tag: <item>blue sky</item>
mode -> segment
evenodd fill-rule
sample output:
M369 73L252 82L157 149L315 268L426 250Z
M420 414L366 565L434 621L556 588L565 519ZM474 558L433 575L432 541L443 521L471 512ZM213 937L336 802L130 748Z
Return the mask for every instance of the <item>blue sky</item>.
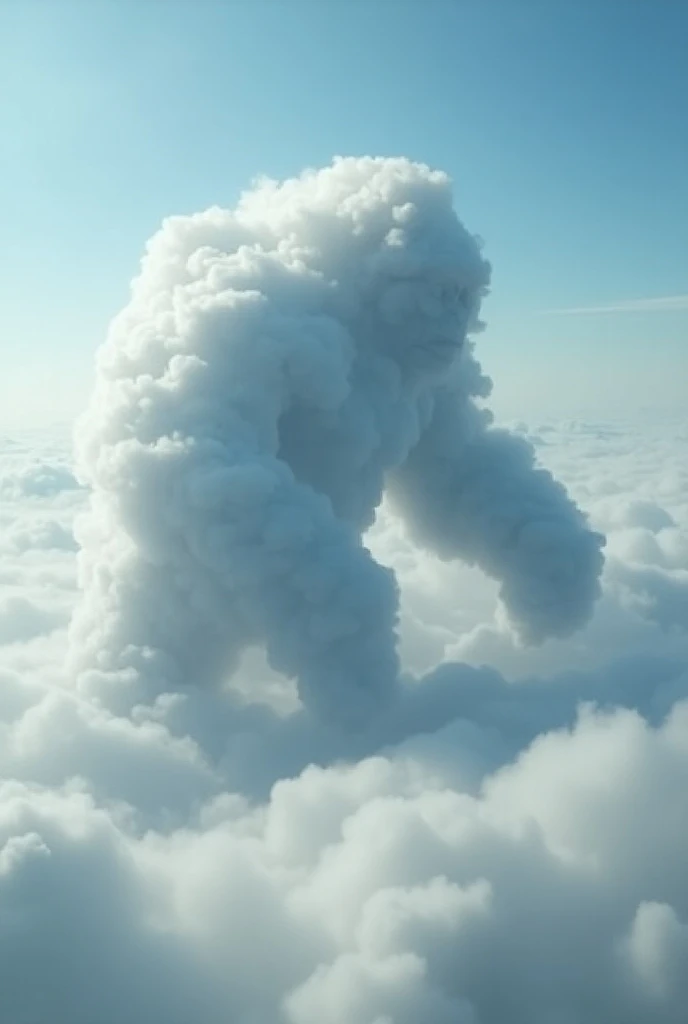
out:
M571 415L681 409L688 373L688 6L680 0L325 0L168 0L1 1L0 8L0 210L5 258L0 283L0 325L4 372L0 381L0 422L43 422L70 417L85 400L95 347L125 296L144 243L165 215L234 202L240 190L259 172L279 177L328 161L334 154L404 154L447 169L455 180L458 211L467 225L483 236L495 270L481 355L497 383L496 406L508 416ZM545 311L614 306L605 312L550 313ZM674 303L644 303L669 297Z

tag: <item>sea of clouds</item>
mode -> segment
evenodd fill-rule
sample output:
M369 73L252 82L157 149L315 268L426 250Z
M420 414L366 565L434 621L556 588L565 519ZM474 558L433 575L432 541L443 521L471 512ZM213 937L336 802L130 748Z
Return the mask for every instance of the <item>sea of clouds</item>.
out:
M586 625L599 569L586 543L571 561L567 602L509 604L499 571L464 545L461 560L444 560L418 544L407 500L380 499L378 471L395 447L384 429L356 431L368 407L355 395L357 417L344 410L338 435L366 450L338 475L338 513L365 532L352 583L378 596L352 626L384 647L339 675L331 656L336 629L291 656L273 622L253 612L241 624L232 612L280 587L261 561L238 561L236 519L229 539L215 521L232 491L215 471L229 449L231 466L269 462L269 412L279 398L273 351L241 351L243 381L258 379L263 394L204 380L187 350L172 370L139 304L112 328L91 410L78 426L75 459L70 431L0 435L0 1024L574 1024L683 1024L688 994L688 427L682 422L521 422L500 435L554 474L606 541L600 596ZM311 252L329 238L324 195L315 241L278 227L280 245L261 237L261 264L286 338L307 304L318 364L290 348L289 393L321 395L328 416L347 404L341 382L323 391L323 381L352 372L336 332L322 322L322 282L313 280ZM157 293L174 297L174 314L210 357L218 335L211 297L227 289L227 268L216 261L223 215L175 222L148 249L159 286L134 300L170 317ZM379 700L364 705L353 669L373 663L391 673ZM243 475L253 518L265 508L266 477ZM397 609L379 579L398 587L398 668L386 647ZM260 420L260 443L237 431L237 411ZM400 390L389 422L415 436ZM237 270L255 293L252 239ZM292 516L272 553L283 556L287 536L304 545ZM555 488L556 507L575 532L580 522ZM516 579L529 596L541 584L527 567ZM285 281L275 250L308 281ZM175 592L160 575L173 562L184 585ZM308 449L307 466L325 488L326 470ZM298 187L291 183L285 217L299 213ZM292 422L289 445L294 464L300 425ZM231 311L253 332L256 313ZM193 556L177 562L181 536ZM245 201L255 223L258 192ZM345 231L332 248L341 260ZM414 315L402 301L402 326ZM211 326L191 319L199 307ZM218 592L225 574L235 589Z

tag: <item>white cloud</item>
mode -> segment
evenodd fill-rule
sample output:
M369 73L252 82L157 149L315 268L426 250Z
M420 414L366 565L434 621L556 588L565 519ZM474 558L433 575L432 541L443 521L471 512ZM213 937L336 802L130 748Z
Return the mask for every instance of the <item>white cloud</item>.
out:
M646 612L634 567L675 573L684 567L687 494L676 475L686 452L670 429L655 437L607 429L556 426L541 452L585 502L608 534L613 565L630 573L621 586L613 571L605 576L605 596L589 629L541 659L551 679L507 684L495 671L448 665L410 687L396 711L353 737L305 718L245 704L246 698L191 690L123 719L76 696L54 674L64 633L42 651L33 640L0 648L0 661L25 651L23 671L5 674L0 687L0 776L10 780L0 794L0 978L7 1019L50 1024L104 1022L281 1024L442 1023L517 1024L555 1020L597 1024L681 1024L684 1005L687 829L682 817L688 771L688 650L681 622L667 635ZM496 592L489 585L475 606L476 575L434 562L410 544L388 513L376 526L375 551L398 572L406 607L440 630L439 655L474 621L503 637L505 667L516 677L526 655L495 620ZM24 514L50 516L53 496L15 501L11 529ZM35 567L21 556L13 577L15 594L36 595ZM74 553L43 549L43 561L74 559ZM575 720L580 700L601 706ZM70 579L64 578L64 602L76 599ZM584 670L571 672L577 643Z
M9 597L0 600L0 644L8 644L27 640L46 633L66 624L66 619L58 612L37 605L23 597Z
M688 780L688 705L683 704L657 729L632 712L586 713L574 730L542 736L512 764L486 779L480 792L472 796L421 754L378 757L349 768L312 769L275 789L269 803L254 810L236 801L218 805L203 823L141 835L123 810L99 808L79 787L60 791L11 784L0 795L3 998L11 1019L172 1021L182 1021L196 1000L196 1019L348 1024L364 1021L480 1021L486 1024L554 1019L606 1022L680 1021L684 1006L685 872L688 832L680 823ZM28 985L20 966L30 962L38 984Z
M221 687L248 646L264 645L272 667L295 679L300 698L321 719L360 721L394 700L398 680L396 583L360 540L385 492L419 543L445 558L476 565L499 584L500 599L516 632L529 643L569 635L588 621L599 593L603 543L559 484L540 466L527 439L494 426L482 403L491 388L473 354L472 340L491 271L478 244L454 214L450 179L410 160L344 159L285 183L262 182L242 196L237 208L168 219L149 244L128 306L116 319L98 358L98 375L92 402L76 433L79 474L93 489L89 515L79 527L84 595L71 632L74 671L90 686L95 668L112 701L127 700L120 673L137 676L142 700L179 686Z
M0 496L7 498L20 498L25 497L38 498L57 495L64 491L70 491L76 489L78 485L71 471L65 466L37 462L24 468L19 472L5 474L0 480Z
M127 546L107 547L123 525L145 532L150 552L159 554L161 502L145 503L158 485L127 451L110 463L121 504L73 530L89 495L75 484L68 447L51 437L9 438L0 452L0 546L3 588L0 621L0 1024L361 1024L683 1024L686 1001L688 906L686 794L688 783L688 437L683 424L576 423L521 424L543 464L557 476L608 541L602 597L589 624L575 635L525 648L499 608L499 586L473 568L442 561L418 548L388 502L365 539L375 559L393 570L401 591L400 650L404 674L392 705L351 733L334 716L322 722L298 705L295 688L251 649L234 675L223 665L220 686L205 688L174 678L164 654L143 647L129 665L113 666L93 655L81 691L63 667L69 644L64 624L79 598L73 535L104 545L109 557L81 565L82 583L132 557ZM151 591L133 589L130 618L93 618L109 639L132 637ZM206 502L235 500L207 476L193 486ZM201 611L213 610L211 589L189 591ZM248 474L243 494L262 487L262 477ZM298 537L298 522L283 520L284 537ZM135 584L139 576L122 570L115 583ZM164 592L151 614L168 614ZM193 656L202 651L203 637L191 636Z
M688 311L688 295L682 295L624 300L607 304L542 310L542 315L576 315L630 313L644 313L680 311L681 312Z

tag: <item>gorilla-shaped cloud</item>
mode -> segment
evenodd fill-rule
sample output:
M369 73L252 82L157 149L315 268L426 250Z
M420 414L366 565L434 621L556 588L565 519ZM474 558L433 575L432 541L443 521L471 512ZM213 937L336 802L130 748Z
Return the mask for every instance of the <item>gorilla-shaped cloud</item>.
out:
M315 714L342 722L359 720L395 695L399 672L396 648L397 590L393 573L377 564L361 540L386 492L420 542L445 557L475 563L501 583L501 597L514 626L527 643L567 634L585 623L598 593L603 544L557 482L535 464L533 450L523 439L496 428L481 403L490 389L470 345L491 272L478 243L454 215L449 177L404 159L344 159L281 184L263 180L232 209L168 219L150 242L128 306L117 318L99 355L97 385L77 438L80 477L93 488L91 511L79 530L84 600L72 626L72 657L85 687L114 680L121 695L131 683L138 698L193 684L220 686L248 645L262 644L274 669L296 679L301 699Z

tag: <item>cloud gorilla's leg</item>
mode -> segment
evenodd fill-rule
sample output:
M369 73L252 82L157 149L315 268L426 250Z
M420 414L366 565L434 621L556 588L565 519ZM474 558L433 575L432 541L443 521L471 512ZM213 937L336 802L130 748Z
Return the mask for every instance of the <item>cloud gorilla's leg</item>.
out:
M254 549L262 568L251 600L251 610L273 667L296 678L303 703L322 717L341 722L361 721L394 693L398 672L396 649L397 588L393 573L377 564L362 543L356 530L336 517L329 500L295 481L286 467Z
M355 529L335 516L329 499L297 481L284 461L266 454L235 458L226 446L188 442L150 446L131 446L123 453L125 477L133 483L129 496L118 491L117 528L110 550L99 547L97 566L89 585L91 601L83 606L73 625L73 641L83 666L135 672L141 685L135 687L138 699L184 685L223 685L245 645L261 641L274 668L296 678L303 703L322 716L348 722L363 717L392 694L397 680L396 634L397 594L393 573L374 562Z
M448 388L438 391L430 424L404 466L392 473L389 490L420 542L435 550L443 558L457 558L477 565L501 583L501 597L520 636L528 642L539 642L548 637L565 636L586 623L599 592L603 538L588 529L585 518L568 497L564 488L545 470L535 467L533 447L517 436L489 426L491 416Z

